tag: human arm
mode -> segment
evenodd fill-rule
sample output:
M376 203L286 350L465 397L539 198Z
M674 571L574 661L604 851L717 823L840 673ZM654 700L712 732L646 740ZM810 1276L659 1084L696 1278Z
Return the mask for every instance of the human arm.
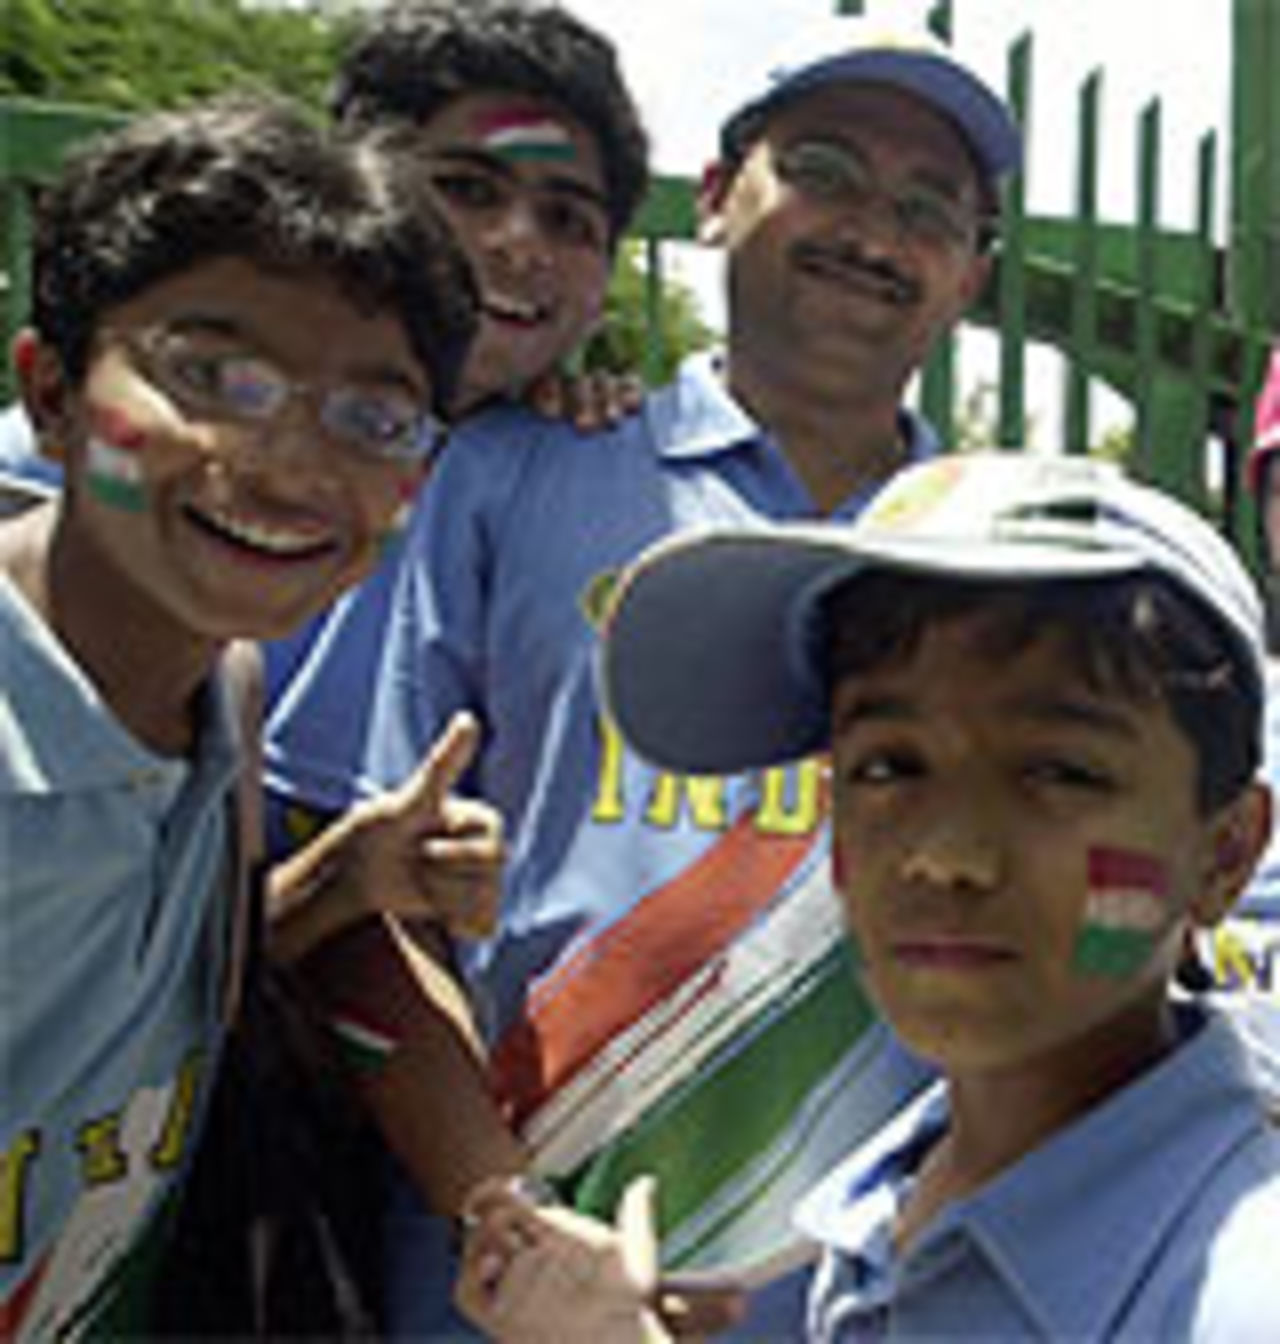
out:
M350 1015L358 1021L368 1014L389 1048L379 1060L364 1060L348 1074L387 1142L430 1208L444 1217L459 1217L470 1190L486 1179L526 1172L529 1157L507 1124L489 1086L484 1050L466 997L449 966L447 940L438 930L418 929L411 935L393 921L369 921L322 946L299 967L314 1003L335 1028Z
M292 965L345 929L381 912L416 920L427 916L462 936L483 936L493 930L499 898L502 849L500 817L493 809L478 800L454 797L451 790L475 754L480 730L473 716L460 713L452 718L419 767L401 786L356 804L270 870L267 884L268 946L274 960Z

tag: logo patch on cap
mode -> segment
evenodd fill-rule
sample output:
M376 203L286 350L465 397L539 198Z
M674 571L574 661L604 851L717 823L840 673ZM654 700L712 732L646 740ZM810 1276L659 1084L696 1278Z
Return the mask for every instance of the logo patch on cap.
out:
M964 458L956 455L931 464L930 471L910 474L881 494L861 516L867 525L887 531L908 530L934 510L953 493L966 473Z

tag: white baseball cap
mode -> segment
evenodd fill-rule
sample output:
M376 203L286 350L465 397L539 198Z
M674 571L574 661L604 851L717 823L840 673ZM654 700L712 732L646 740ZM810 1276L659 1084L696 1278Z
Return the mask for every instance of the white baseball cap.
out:
M968 144L981 170L992 182L1019 166L1022 156L1022 136L1006 105L978 76L957 61L947 47L925 30L894 31L864 19L832 17L805 28L775 54L738 108L724 123L724 132L743 117L768 110L800 94L831 83L870 83L888 85L911 94L951 121Z
M830 730L819 603L836 585L862 572L881 570L989 580L1086 579L1146 572L1163 576L1219 619L1224 634L1265 685L1266 651L1263 608L1256 586L1233 549L1209 522L1167 494L1131 480L1112 464L1076 457L1045 458L1011 451L942 456L899 473L854 523L776 524L684 534L653 546L630 568L610 612L601 652L605 704L637 752L664 767L686 773L729 773L799 758L825 747Z

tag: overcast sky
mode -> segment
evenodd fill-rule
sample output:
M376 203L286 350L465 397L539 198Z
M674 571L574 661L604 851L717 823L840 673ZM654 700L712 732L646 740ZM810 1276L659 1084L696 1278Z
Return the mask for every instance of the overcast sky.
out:
M1031 189L1036 198L1066 200L1078 85L1094 66L1105 67L1104 101L1108 167L1118 166L1131 150L1135 112L1151 97L1162 96L1167 137L1191 154L1201 131L1227 125L1231 0L955 0L957 50L999 88L1004 89L1007 46L1024 31L1033 31L1036 43ZM656 141L658 164L664 171L695 172L712 145L719 116L735 102L748 72L766 65L768 55L798 27L835 9L817 0L565 0L569 7L609 33L619 43L628 75L641 100ZM930 9L929 0L870 0L868 14L890 22L918 20Z

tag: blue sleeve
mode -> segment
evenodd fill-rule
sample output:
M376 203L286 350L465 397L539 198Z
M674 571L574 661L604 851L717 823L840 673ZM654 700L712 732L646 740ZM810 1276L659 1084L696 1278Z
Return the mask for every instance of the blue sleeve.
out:
M373 702L363 745L359 785L366 791L398 782L414 769L455 710L470 709L485 727L489 648L490 602L502 517L515 493L524 446L487 434L468 438L450 447L415 516L396 583L374 678Z
M404 778L415 767L454 709L470 707L484 720L482 697L488 556L497 501L514 489L515 463L521 447L499 436L463 434L450 446L435 474L428 480L403 541L364 584L339 600L317 627L269 651L268 665L273 694L264 743L269 839L273 854L295 846L315 821Z
M402 554L398 549L358 588L340 598L330 611L292 638L270 646L265 650L269 703L264 735L264 764L270 846L273 854L294 846L305 831L304 814L327 815L345 808L359 795L356 773L372 698L373 680ZM296 808L300 816L287 819Z

